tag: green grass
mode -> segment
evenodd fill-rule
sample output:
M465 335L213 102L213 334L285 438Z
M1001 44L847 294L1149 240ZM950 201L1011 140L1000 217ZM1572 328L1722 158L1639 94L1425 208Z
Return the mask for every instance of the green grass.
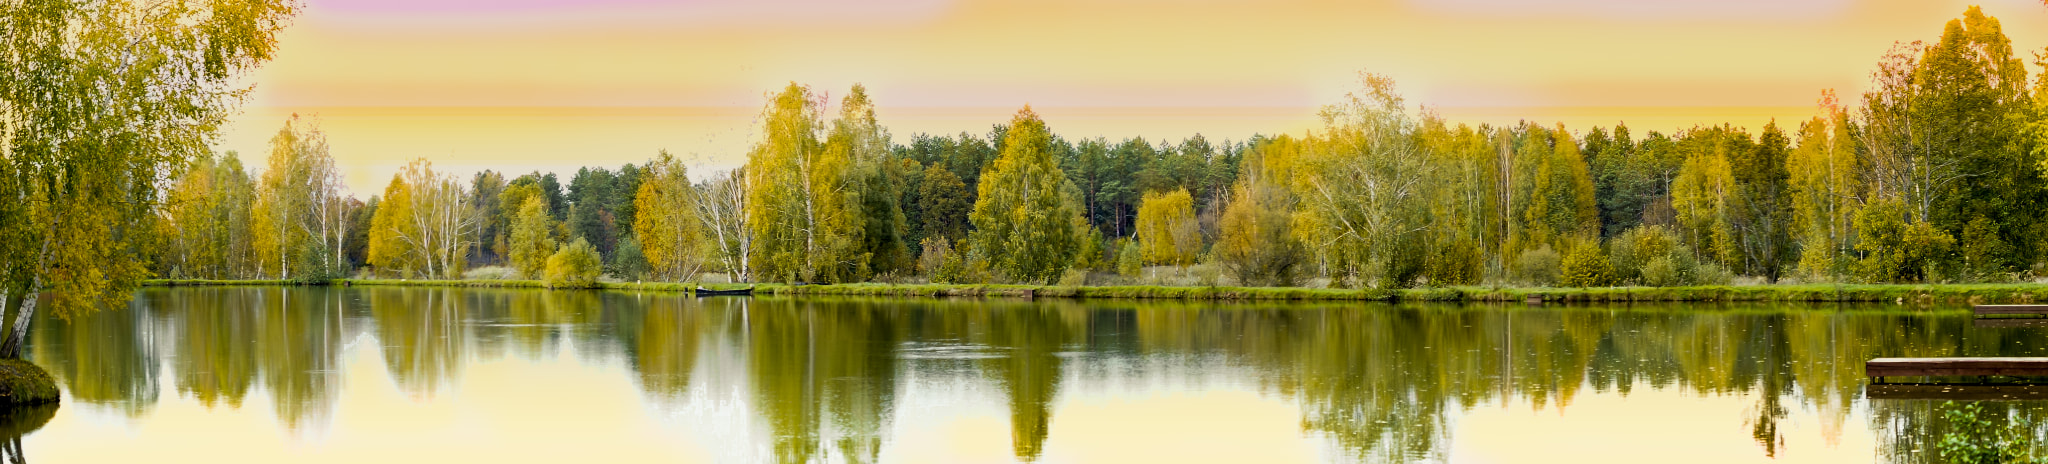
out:
M48 372L28 361L17 359L0 359L0 406L22 405L52 403L58 401L59 395L56 383Z
M1402 289L1328 289L1284 287L1111 286L1069 286L946 284L856 284L812 285L754 284L755 294L792 296L811 295L897 297L1005 297L1028 298L1227 300L1501 302L1541 301L1571 303L1653 302L1870 302L1971 304L2030 303L2048 299L2048 284L1973 284L1885 285L1855 284L1737 285L1674 287L1527 288L1521 287L1454 287ZM144 286L244 285L318 285L513 288L548 288L544 281L533 280L439 280L341 279L324 283L270 280L145 280ZM597 289L629 291L687 292L701 285L694 282L619 282L596 284ZM714 289L736 289L751 286L744 284L704 285Z

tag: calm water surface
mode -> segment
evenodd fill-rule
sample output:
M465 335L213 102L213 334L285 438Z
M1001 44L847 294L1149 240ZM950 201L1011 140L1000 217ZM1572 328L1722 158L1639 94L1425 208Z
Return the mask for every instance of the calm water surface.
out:
M1929 462L1939 429L1936 400L1866 399L1860 362L1877 356L2045 355L2048 329L1975 327L1966 311L1901 307L1708 305L1570 307L849 299L707 298L621 292L378 288L180 288L143 290L129 309L36 324L29 357L55 374L66 391L54 417L20 441L29 462L1665 462ZM1986 403L2048 418L2039 402Z

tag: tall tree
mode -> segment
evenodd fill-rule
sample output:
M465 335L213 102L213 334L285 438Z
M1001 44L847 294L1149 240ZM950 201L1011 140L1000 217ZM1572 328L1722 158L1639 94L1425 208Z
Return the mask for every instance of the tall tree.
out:
M756 251L750 213L752 204L746 171L741 168L716 173L693 189L694 196L690 202L696 209L695 216L701 223L701 229L712 244L711 252L732 282L751 282L754 277L752 264Z
M1864 191L1860 176L1865 166L1849 114L1835 100L1833 92L1824 92L1821 102L1822 114L1802 124L1799 131L1797 146L1786 160L1795 221L1796 241L1801 247L1799 269L1808 276L1836 279L1851 272L1849 259L1854 250L1854 219Z
M233 151L218 156L206 155L195 159L174 182L167 195L164 214L169 230L163 260L158 263L160 276L218 279L253 277L256 263L251 246L251 211L255 187Z
M278 32L296 11L294 2L268 0L147 3L87 0L62 2L8 2L0 5L0 122L0 154L0 194L11 199L0 210L0 299L15 310L7 337L0 341L0 357L17 357L40 296L50 295L54 312L68 314L126 301L148 265L134 245L148 233L137 226L157 205L156 187L171 168L203 154L244 91L239 78L273 57Z
M823 98L804 86L792 83L771 99L763 114L763 138L747 155L748 218L758 249L754 254L756 272L784 282L811 281L834 282L851 280L857 271L866 267L867 256L860 252L862 225L859 221L859 185L850 181L854 161L849 150L827 150L818 139Z
M254 237L260 266L266 274L278 278L329 278L339 276L346 266L345 248L352 205L348 198L341 174L330 152L324 132L314 123L294 115L271 140L271 150L266 169L258 183L254 217L256 225Z
M1186 189L1177 189L1167 192L1150 192L1145 195L1140 206L1136 226L1141 258L1149 263L1185 266L1193 263L1201 252L1201 239L1195 217L1193 197Z
M1300 201L1303 228L1298 230L1311 247L1328 250L1332 277L1336 282L1378 280L1383 286L1407 286L1419 274L1420 266L1411 266L1404 253L1413 249L1426 227L1427 211L1423 195L1434 170L1413 138L1415 125L1389 77L1363 73L1361 89L1348 94L1343 102L1323 107L1324 134L1312 139L1300 157L1291 182Z
M461 182L452 176L434 171L430 162L418 158L395 175L373 222L370 257L373 264L381 269L410 271L421 277L444 278L459 276L466 265L467 250L474 242L477 217Z
M554 227L554 220L547 212L545 198L536 196L527 198L518 209L509 234L507 255L510 264L524 279L540 279L548 258L556 252L558 248L551 232Z
M900 189L904 174L890 156L888 131L877 122L874 105L862 85L856 84L842 102L840 116L834 121L826 142L826 150L842 152L853 161L852 182L856 182L861 233L861 253L867 256L865 266L847 271L858 280L865 279L868 274L888 274L908 271L912 264L905 238L907 221L899 200L902 196Z
M1001 152L981 178L976 202L969 218L975 229L969 236L976 253L982 253L1003 277L1020 282L1054 283L1072 265L1080 238L1072 224L1080 211L1069 202L1065 191L1069 184L1053 158L1051 133L1042 119L1027 106L1016 114L1008 127Z
M685 165L664 150L651 162L647 164L636 198L637 216L633 228L655 277L662 280L679 281L692 278L703 263L701 231L704 224L698 217L698 206L693 204L696 196Z

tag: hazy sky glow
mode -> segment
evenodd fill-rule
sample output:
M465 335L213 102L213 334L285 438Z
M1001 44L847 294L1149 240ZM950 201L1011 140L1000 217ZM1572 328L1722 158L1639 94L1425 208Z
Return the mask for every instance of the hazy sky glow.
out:
M259 87L246 115L229 130L223 148L255 152L291 111L325 115L338 156L368 178L386 177L403 160L424 155L441 163L486 165L499 156L546 165L614 164L645 159L661 148L733 162L765 93L796 80L838 96L856 81L867 85L900 142L917 132L981 132L1024 103L1042 109L1056 132L1083 136L1181 138L1199 131L1216 138L1240 139L1255 133L1298 132L1312 123L1313 109L1351 88L1360 69L1391 75L1413 103L1435 105L1453 119L1500 123L1524 119L1565 122L1571 129L1629 119L1632 126L1668 130L1698 122L1760 126L1770 118L1804 118L1823 88L1860 93L1876 60L1896 40L1931 40L1971 2L1916 0L1381 0L1355 1L1125 0L1050 1L914 0L855 2L809 0L308 0L307 9L282 39L282 53L252 79ZM703 118L672 127L638 118L654 129L596 139L538 120L495 141L472 138L490 132L452 127L438 140L420 121L394 122L362 107L709 107L745 109L730 119ZM2000 21L2026 59L2048 44L2048 8L2035 0L1978 1ZM1179 122L1123 120L1107 116L1062 122L1061 109L1142 108ZM1290 109L1296 116L1185 117L1179 108ZM891 111L956 107L959 118L891 119ZM585 153L518 152L535 146L582 146ZM1722 107L1691 119L1672 108ZM393 124L427 134L392 139Z

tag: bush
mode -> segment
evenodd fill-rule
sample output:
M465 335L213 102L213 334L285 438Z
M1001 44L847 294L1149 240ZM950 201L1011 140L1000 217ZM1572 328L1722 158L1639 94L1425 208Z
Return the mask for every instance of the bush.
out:
M545 277L549 288L585 288L594 286L602 269L601 259L597 251L585 240L580 238L547 258L545 268Z
M1950 429L1941 435L1936 447L1940 458L1951 463L2033 463L2048 462L2048 458L2035 453L2039 446L2034 434L2033 425L2024 417L2001 411L1987 411L1982 408L1983 403L1973 402L1958 405L1952 401L1944 401L1939 409Z
M1613 271L1606 254L1601 249L1597 242L1586 242L1575 247L1563 259L1559 266L1560 270L1559 282L1565 287L1596 287L1612 285L1613 279Z
M619 241L611 260L606 269L608 273L624 280L635 281L641 280L648 274L650 267L642 246L638 240L632 237L628 237ZM687 280L688 276L678 277Z
M1548 286L1555 285L1556 279L1560 274L1561 256L1547 244L1537 248L1523 251L1515 260L1515 268L1520 279L1531 284L1539 286Z
M1657 258L1667 258L1663 271L1671 271L1670 257L1684 247L1678 235L1667 227L1656 225L1641 225L1627 230L1610 240L1608 258L1614 272L1613 279L1615 283L1650 285L1643 273L1650 261ZM1687 257L1691 254L1690 250L1683 250Z
M1896 200L1874 202L1866 206L1856 217L1859 242L1856 247L1867 254L1859 265L1860 274L1867 280L1873 282L1930 282L1939 278L1939 268L1955 243L1953 238L1925 221L1907 222L1907 208Z
M1143 263L1141 257L1141 250L1136 242L1126 240L1121 247L1117 259L1117 272L1124 277L1137 277L1143 272Z
M921 252L917 262L917 270L936 282L940 281L939 277L941 269L948 261L953 259L953 248L949 240L943 237L925 238L920 241Z

